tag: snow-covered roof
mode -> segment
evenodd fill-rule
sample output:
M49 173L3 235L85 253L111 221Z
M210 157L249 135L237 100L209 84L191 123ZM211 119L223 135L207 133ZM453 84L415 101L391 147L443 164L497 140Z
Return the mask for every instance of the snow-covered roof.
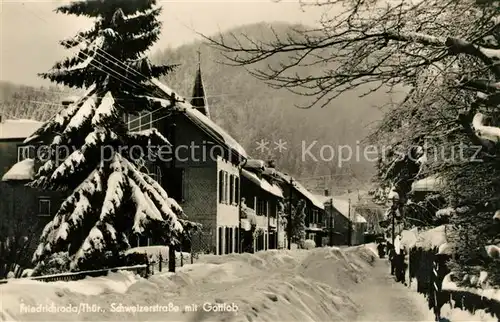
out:
M312 204L317 207L321 209L324 209L324 203L319 200L301 184L295 179L290 176L279 171L276 171L275 174L281 178L284 181L289 184L293 178L293 187L306 198L311 201Z
M245 163L244 167L250 169L258 169L264 171L266 166L265 162L262 160L254 159L250 159Z
M25 181L33 180L35 172L34 169L34 160L29 158L24 160L17 163L8 170L2 177L2 181Z
M33 120L25 119L17 119L15 120L9 119L0 122L0 139L25 139L31 135L39 128L43 125L43 122Z
M350 205L348 201L338 198L319 195L315 195L317 199L323 201L323 204L329 204L333 202L332 206L340 213L346 218L349 219L349 214L354 223L367 223L366 219L361 215L357 213L352 209L352 205ZM351 212L350 209L348 209L351 208Z
M329 204L332 197L330 196L318 195L314 195L316 199L324 205L327 204Z
M356 217L354 222L357 223L367 223L367 220L361 215L357 213L356 212Z
M182 97L170 88L156 79L152 79L152 82L162 91L168 96L174 94L178 101L176 104L176 108L187 116L194 123L216 139L221 141L244 158L248 158L248 155L242 146L224 130L208 117L199 111ZM167 99L161 99L151 98L151 99L159 102L166 106L170 105Z
M248 179L262 189L272 194L281 198L283 198L283 192L281 188L275 185L270 183L266 180L263 178L259 178L256 174L251 172L244 169L242 169L242 173L244 177Z
M434 175L435 176L430 176L414 182L412 185L412 191L429 192L435 192L440 190L440 186L442 185L442 180L436 176Z
M193 107L189 106L183 110L186 116L194 123L201 128L209 133L210 135L215 137L225 143L228 147L236 152L243 157L247 158L248 157L246 152L242 146L224 130L209 118L199 111Z

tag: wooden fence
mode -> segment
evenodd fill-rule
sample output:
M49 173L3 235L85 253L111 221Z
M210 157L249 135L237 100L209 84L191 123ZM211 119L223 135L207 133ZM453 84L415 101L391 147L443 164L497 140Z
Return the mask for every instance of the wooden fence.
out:
M153 275L158 272L167 271L168 269L169 260L162 257L161 252L159 252L158 256L153 259L149 261L149 274ZM199 254L195 253L178 253L180 256L176 256L176 260L175 267L182 267L187 264L193 264L196 259L199 258Z
M445 303L453 304L453 307L466 311L473 314L477 310L483 310L500 320L500 302L479 295L467 290L449 290L443 289L443 281L446 275L450 273L446 263L451 257L449 255L439 254L437 248L430 250L424 250L421 248L411 248L409 256L409 275L410 279L414 278L417 282L417 291L426 297L429 307L434 313L437 321L441 320L441 309Z

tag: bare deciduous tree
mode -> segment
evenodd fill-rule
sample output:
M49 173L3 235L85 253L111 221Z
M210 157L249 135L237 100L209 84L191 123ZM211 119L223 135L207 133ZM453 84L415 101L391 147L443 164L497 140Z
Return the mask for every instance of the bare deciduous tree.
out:
M389 181L404 176L409 190L408 181L425 173L438 173L448 181L443 191L451 205L455 206L455 216L452 221L458 234L453 238L460 256L451 267L464 273L471 273L470 267L489 272L492 283L500 284L498 233L490 221L494 213L500 219L500 190L498 181L500 149L500 116L498 112L500 101L500 0L424 0L420 1L324 0L310 5L324 8L324 14L317 28L298 27L290 32L288 38L276 37L272 42L264 42L242 35L207 38L210 43L223 50L228 64L245 67L255 76L278 88L285 88L298 94L312 97L309 104L304 107L325 106L343 92L364 85L371 85L366 93L379 89L394 91L399 85L409 90L406 98L389 111L373 137L394 149L398 146L410 151L412 146L421 146L427 140L444 149L443 156L451 156L456 145L465 145L465 159L432 161L409 174L404 163L399 172L394 170L395 165L406 162L395 154L381 168ZM268 64L265 69L254 67L256 63L264 61L273 56L282 57L280 64ZM323 66L322 72L312 75L301 72L301 67L312 65ZM425 151L427 158L438 153ZM473 150L475 145L481 148L477 154ZM486 251L490 258L482 255L487 244ZM473 162L472 157L481 162Z

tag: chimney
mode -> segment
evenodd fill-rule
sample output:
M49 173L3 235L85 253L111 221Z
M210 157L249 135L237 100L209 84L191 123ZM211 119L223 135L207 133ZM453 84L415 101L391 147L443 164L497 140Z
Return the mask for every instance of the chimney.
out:
M267 166L270 168L276 168L275 160L269 159L267 163Z
M77 99L74 97L68 97L64 99L63 99L61 103L62 105L66 107L71 104L75 103Z
M330 196L329 190L327 189L325 189L324 192L324 196L326 196L326 197Z

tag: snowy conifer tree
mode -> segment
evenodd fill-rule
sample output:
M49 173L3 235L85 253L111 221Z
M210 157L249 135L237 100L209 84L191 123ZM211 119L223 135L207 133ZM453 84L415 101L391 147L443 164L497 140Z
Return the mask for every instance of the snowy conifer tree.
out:
M151 151L145 151L148 144L170 144L156 129L141 132L129 133L123 120L126 113L135 113L154 108L147 97L163 95L151 80L172 71L175 66L153 66L143 54L158 38L160 31L160 23L157 18L162 8L157 8L154 0L104 0L74 2L58 8L58 12L94 18L96 22L90 31L79 32L74 38L60 42L68 49L76 49L76 55L56 64L50 71L40 75L46 79L72 87L87 88L87 93L55 115L25 142L39 143L48 147L43 154L43 162L31 186L44 189L67 191L69 195L53 219L43 230L39 246L33 258L35 263L40 264L50 260L49 256L62 252L68 252L72 271L95 267L96 262L102 267L116 265L123 251L130 247L129 240L131 236L161 237L166 244L176 245L183 234L194 226L188 222L176 201L168 197L164 189L153 179L137 170L134 160L150 155ZM142 146L142 152L131 155L121 147ZM58 152L70 148L69 156L63 156ZM170 97L170 103L175 105L175 97Z
M291 226L291 239L292 243L296 243L298 245L302 245L305 238L305 217L306 219L305 208L306 204L304 200L299 200L295 208L294 206L292 211Z

